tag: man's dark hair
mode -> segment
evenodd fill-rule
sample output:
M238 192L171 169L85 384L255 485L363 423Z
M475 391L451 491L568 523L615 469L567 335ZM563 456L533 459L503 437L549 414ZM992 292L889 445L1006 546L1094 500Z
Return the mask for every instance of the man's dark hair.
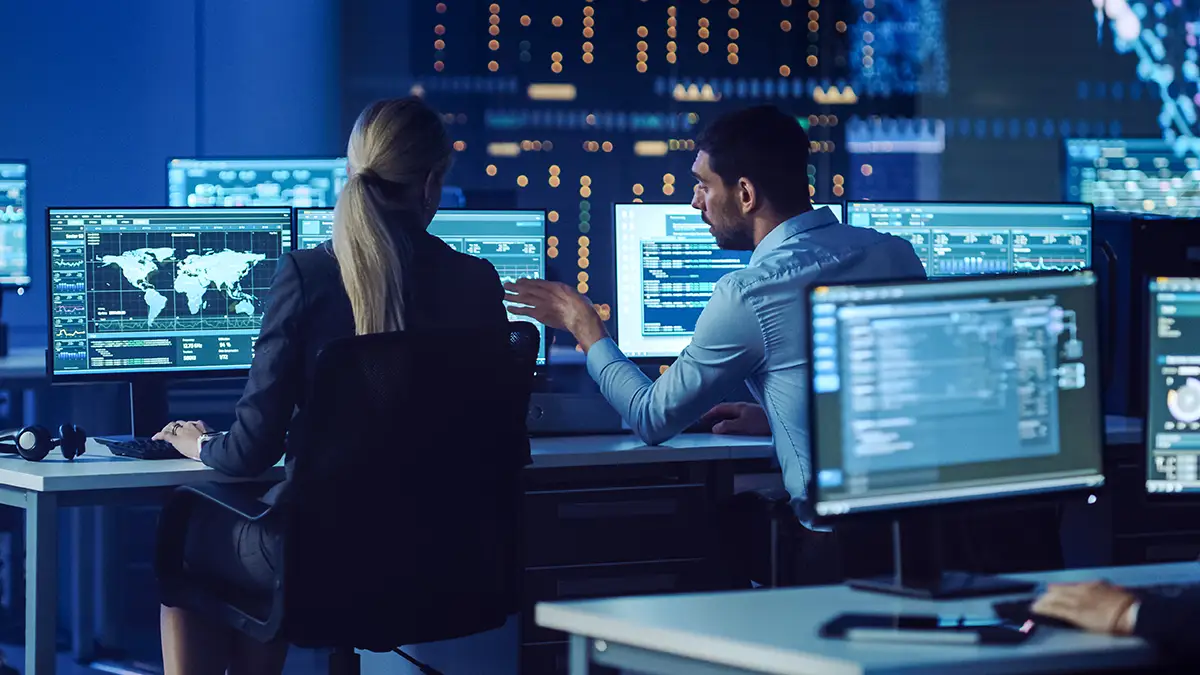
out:
M697 149L709 154L711 168L728 187L743 177L751 181L772 208L784 215L800 212L811 205L807 170L809 145L809 137L796 118L771 105L762 105L724 114L707 126L696 141Z

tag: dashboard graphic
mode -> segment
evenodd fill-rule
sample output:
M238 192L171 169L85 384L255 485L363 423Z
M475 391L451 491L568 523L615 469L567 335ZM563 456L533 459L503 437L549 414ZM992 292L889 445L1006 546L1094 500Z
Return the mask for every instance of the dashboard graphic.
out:
M1066 173L1064 185L1067 201L1092 203L1095 207L1125 212L1157 213L1179 217L1200 217L1200 160L1194 155L1179 155L1171 144L1161 139L1068 139L1066 143Z
M483 258L493 264L503 283L522 278L544 279L546 275L546 214L540 211L496 210L454 210L442 209L436 213L428 229L429 233L440 238L456 251ZM295 209L298 249L315 248L331 238L334 224L334 208L317 209ZM538 365L545 365L545 330L543 325L533 321L543 338L538 357ZM530 320L510 314L510 320Z
M942 282L818 287L812 291L811 355L814 415L814 453L817 466L817 512L824 515L978 497L1009 492L1031 492L1099 484L1101 475L1101 411L1099 392L1095 276L1089 271L1071 274L952 280ZM970 443L947 442L957 438L972 438Z
M910 240L930 277L1049 271L1075 271L1091 267L1092 206L1083 204L943 203L889 202L852 202L847 204L847 222L852 226L867 227Z
M28 267L27 217L26 193L27 189L27 166L23 163L0 162L0 288L7 286L27 286L30 282Z
M294 206L298 207L333 206L347 179L347 158L194 159L179 158L168 161L168 204L173 207L232 206Z
M637 203L615 205L616 236L617 341L627 356L647 358L676 358L689 343L699 317L712 295L716 283L728 272L746 267L751 252L720 250L699 211L686 204L655 204ZM843 206L839 204L814 204L815 208L829 207L840 222Z
M52 369L55 376L249 368L266 305L268 290L280 257L291 248L291 214L288 208L222 208L180 209L145 208L139 209L49 209L49 223Z
M1147 369L1149 380L1147 410L1147 491L1153 493L1200 493L1200 353L1200 278L1157 278L1149 281L1149 346Z

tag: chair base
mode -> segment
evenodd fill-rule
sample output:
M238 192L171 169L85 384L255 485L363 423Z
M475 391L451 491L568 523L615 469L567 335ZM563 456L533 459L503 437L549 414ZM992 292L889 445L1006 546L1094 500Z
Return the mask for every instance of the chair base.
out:
M334 649L329 658L329 675L360 675L361 671L361 659L354 649Z

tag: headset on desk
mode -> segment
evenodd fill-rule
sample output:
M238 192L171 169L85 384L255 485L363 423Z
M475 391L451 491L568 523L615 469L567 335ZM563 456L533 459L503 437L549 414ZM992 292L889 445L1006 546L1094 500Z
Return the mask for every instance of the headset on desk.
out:
M17 454L27 461L41 461L56 447L60 448L65 459L72 460L84 454L87 438L86 430L74 424L63 424L58 427L58 437L53 437L51 431L39 425L25 427L0 433L0 453Z

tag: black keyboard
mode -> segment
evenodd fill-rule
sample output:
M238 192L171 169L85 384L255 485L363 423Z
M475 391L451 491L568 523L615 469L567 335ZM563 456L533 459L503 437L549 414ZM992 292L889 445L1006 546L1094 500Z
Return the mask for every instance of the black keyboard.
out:
M184 455L180 454L168 441L153 440L149 438L137 438L121 440L115 439L97 438L95 440L109 449L112 454L124 457L153 460L162 459L185 459Z
M1077 629L1075 625L1059 619L1034 613L1030 609L1037 596L997 602L992 605L994 613L999 617L1013 623L1022 624L1030 619L1039 625ZM1200 587L1200 582L1174 584L1158 584L1126 587L1136 596L1154 595L1175 596L1190 588Z

